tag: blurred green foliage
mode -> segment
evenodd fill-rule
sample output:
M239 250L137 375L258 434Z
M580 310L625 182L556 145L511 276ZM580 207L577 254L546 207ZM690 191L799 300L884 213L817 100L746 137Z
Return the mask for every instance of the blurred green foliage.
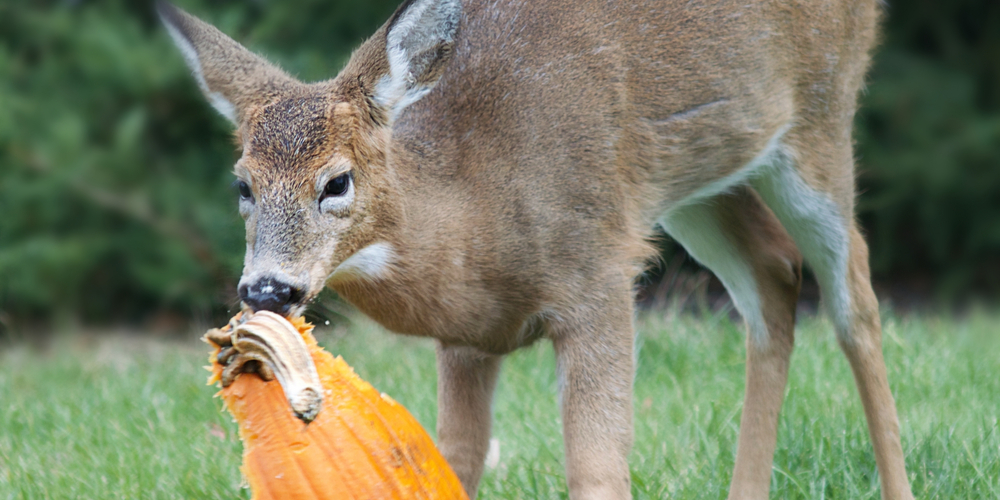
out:
M206 105L180 56L155 17L151 2L106 1L90 2L7 0L0 2L0 321L51 318L79 321L144 320L152 312L168 311L214 321L236 302L234 287L242 266L243 226L237 212L230 168L237 156L229 124ZM396 1L334 2L310 0L297 2L178 2L185 8L208 19L255 50L266 54L299 78L313 80L333 76L355 47L391 14Z
M155 312L170 311L183 317L217 321L237 302L234 287L241 268L243 228L237 212L230 167L237 157L229 125L206 104L154 14L151 2L6 0L0 3L0 327L15 320L143 321ZM949 298L970 289L998 292L1000 274L1000 3L990 0L958 0L948 3L925 0L897 0L888 5L887 31L858 120L860 199L859 214L871 236L873 270L882 281L923 284ZM193 1L177 2L306 81L332 77L350 54L396 8L397 0Z
M859 164L859 217L868 232L873 272L877 279L949 299L965 298L970 292L1000 293L1000 2L993 0L958 0L947 2L924 0L890 0L883 44L876 58L856 124Z

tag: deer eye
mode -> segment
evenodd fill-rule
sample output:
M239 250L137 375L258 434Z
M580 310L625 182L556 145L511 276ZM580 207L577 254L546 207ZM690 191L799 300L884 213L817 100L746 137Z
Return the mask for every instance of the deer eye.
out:
M323 197L337 196L341 196L347 193L350 185L350 174L345 173L329 181L326 185L323 192Z
M354 199L354 192L353 179L351 173L347 172L336 177L328 181L323 188L319 198L319 208L320 212L340 217L344 217L350 213L350 208Z
M249 186L246 182L242 181L237 181L237 189L242 199L248 200L252 198L252 193Z

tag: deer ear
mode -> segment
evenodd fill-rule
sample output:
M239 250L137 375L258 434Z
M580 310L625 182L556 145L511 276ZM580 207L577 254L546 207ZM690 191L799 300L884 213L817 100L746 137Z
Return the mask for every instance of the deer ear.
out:
M292 78L262 58L254 54L215 28L165 1L157 1L156 6L160 17L174 42L181 51L199 86L213 107L237 126L244 119L243 115L252 105L268 101L284 89L296 83Z
M389 111L390 124L401 111L427 94L439 80L452 53L461 17L461 0L408 0L400 6L387 24L385 45L389 71L378 84L375 90L375 101Z

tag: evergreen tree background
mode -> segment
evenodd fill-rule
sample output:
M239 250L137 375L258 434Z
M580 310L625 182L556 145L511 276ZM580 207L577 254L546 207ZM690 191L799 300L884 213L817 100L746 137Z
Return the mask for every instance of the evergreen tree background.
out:
M181 318L219 323L237 303L235 285L241 270L244 241L230 169L237 156L229 124L205 103L182 60L155 17L151 2L115 0L89 1L6 0L0 4L0 332L17 324L146 322L167 312ZM993 0L892 0L887 6L886 30L857 121L860 196L859 216L869 235L875 279L886 287L947 301L1000 292L1000 3ZM393 12L397 0L272 0L238 1L178 0L179 4L306 81L333 77L352 51Z

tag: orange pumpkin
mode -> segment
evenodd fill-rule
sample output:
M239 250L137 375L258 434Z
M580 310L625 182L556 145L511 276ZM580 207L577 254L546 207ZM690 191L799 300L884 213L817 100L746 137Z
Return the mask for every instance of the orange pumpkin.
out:
M335 358L318 346L311 332L313 326L298 317L290 326L301 335L322 385L322 404L313 421L293 413L279 380L266 381L256 374L242 373L219 392L225 406L236 420L244 447L242 471L252 490L254 499L468 499L461 484L426 432L405 408L364 381L339 357ZM220 345L205 336L214 347L209 384L218 382L224 370L218 361ZM217 332L229 333L234 322Z

